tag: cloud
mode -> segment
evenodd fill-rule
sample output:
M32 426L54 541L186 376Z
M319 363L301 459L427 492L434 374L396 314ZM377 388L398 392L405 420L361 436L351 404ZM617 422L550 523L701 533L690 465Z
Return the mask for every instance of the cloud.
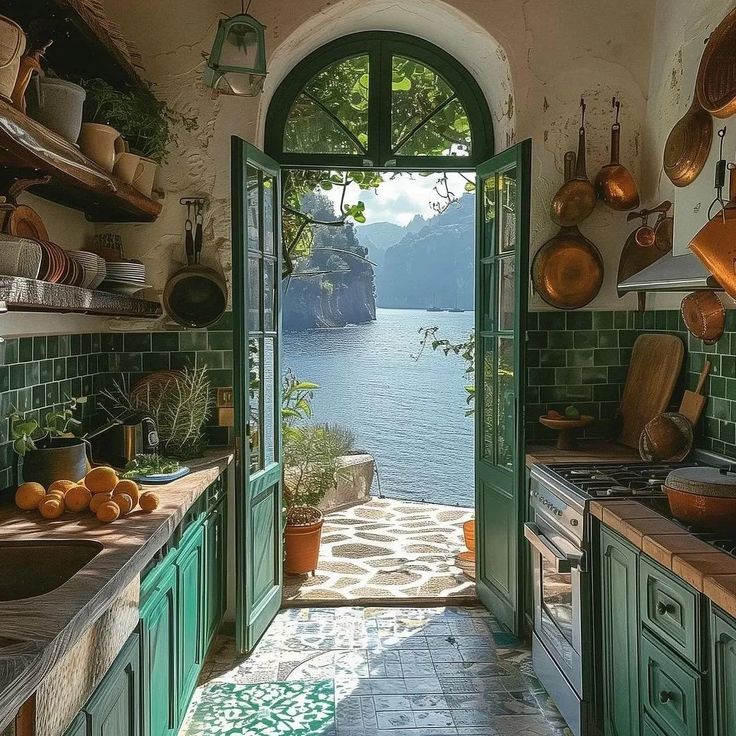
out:
M440 200L434 189L440 174L425 176L417 174L402 174L383 173L384 182L375 190L362 190L354 184L347 188L345 203L354 203L360 200L365 203L366 218L369 223L378 222L391 222L402 226L407 224L418 214L428 218L434 215L431 203ZM450 173L449 178L451 191L460 197L464 189L465 181L458 173ZM325 193L338 208L342 192L338 187Z

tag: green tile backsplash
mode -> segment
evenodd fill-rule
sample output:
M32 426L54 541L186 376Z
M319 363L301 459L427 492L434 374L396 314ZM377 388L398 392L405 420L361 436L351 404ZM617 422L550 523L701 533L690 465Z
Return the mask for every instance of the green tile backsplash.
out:
M712 362L711 376L705 386L705 392L709 397L703 417L696 430L697 446L736 457L736 310L727 311L725 334L718 343L709 346L689 335L678 310L660 310L645 312L538 312L529 314L527 417L527 437L532 440L554 440L555 434L538 423L538 417L551 409L561 411L573 403L584 413L592 414L598 419L583 435L593 438L609 438L615 435L615 421L633 344L639 334L653 332L665 332L678 335L686 345L685 365L673 399L673 407L677 408L684 388L694 389L705 359Z
M227 312L220 321L205 331L170 331L155 333L100 333L12 338L5 340L0 356L0 490L14 484L15 455L10 444L8 415L12 406L38 417L70 396L87 396L89 400L80 417L89 425L97 411L97 395L122 375L130 384L151 371L207 365L213 388L232 386L232 314ZM211 445L231 444L231 430L213 425L205 428ZM217 421L213 413L212 422Z

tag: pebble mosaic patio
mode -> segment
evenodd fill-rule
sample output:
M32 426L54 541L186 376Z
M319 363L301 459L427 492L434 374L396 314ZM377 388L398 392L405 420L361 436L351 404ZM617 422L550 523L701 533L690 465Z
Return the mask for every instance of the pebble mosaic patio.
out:
M408 603L448 598L458 603L475 601L475 584L455 565L455 556L466 549L463 539L462 523L474 517L472 509L378 498L372 498L370 502L325 515L319 565L316 576L284 576L284 604L301 606L336 601L370 604L392 599L402 599Z
M236 733L240 736L300 736L305 733L322 736L571 736L565 725L532 671L530 651L502 630L490 614L479 606L434 608L295 608L282 610L249 659L236 656L233 638L219 636L203 670L200 684L182 730L182 736L212 736Z

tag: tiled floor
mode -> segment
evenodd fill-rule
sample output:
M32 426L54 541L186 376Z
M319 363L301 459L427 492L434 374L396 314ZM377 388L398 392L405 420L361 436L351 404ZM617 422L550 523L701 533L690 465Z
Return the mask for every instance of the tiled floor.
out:
M319 565L316 576L285 576L284 599L290 605L306 606L318 602L352 600L364 604L379 605L383 600L401 598L410 605L438 598L453 598L458 604L475 601L474 584L455 563L456 554L465 550L461 524L474 516L471 509L425 503L413 503L389 499L372 498L370 502L325 515Z
M334 692L335 715L307 733L324 736L570 736L561 718L533 674L529 651L502 630L490 615L481 607L414 608L349 608L289 609L281 612L251 657L243 660L235 656L232 638L219 638L207 663L183 736L207 736L234 731L225 726L206 728L193 710L213 712L224 682L245 686L260 683L282 683L264 690L256 704L258 694L246 687L239 688L248 708L270 723L282 713L293 714L300 723L324 719L324 703L305 695L285 705L283 688L288 684L311 684L321 692ZM265 736L273 732L252 725L244 715L236 731L243 736ZM283 736L306 733L292 725L288 716L272 729ZM264 693L273 691L273 705Z

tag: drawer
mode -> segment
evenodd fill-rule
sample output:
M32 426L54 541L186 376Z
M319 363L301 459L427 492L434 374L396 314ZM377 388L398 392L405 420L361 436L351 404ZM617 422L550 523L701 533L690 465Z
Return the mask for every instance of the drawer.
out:
M659 646L648 632L642 634L640 657L640 673L641 701L652 722L668 736L700 736L702 732L701 724L703 715L702 704L702 678L693 670L679 663L676 657Z
M643 625L651 630L666 644L694 666L700 669L702 665L702 648L700 638L700 598L698 592L657 564L642 556L640 566L640 614Z

